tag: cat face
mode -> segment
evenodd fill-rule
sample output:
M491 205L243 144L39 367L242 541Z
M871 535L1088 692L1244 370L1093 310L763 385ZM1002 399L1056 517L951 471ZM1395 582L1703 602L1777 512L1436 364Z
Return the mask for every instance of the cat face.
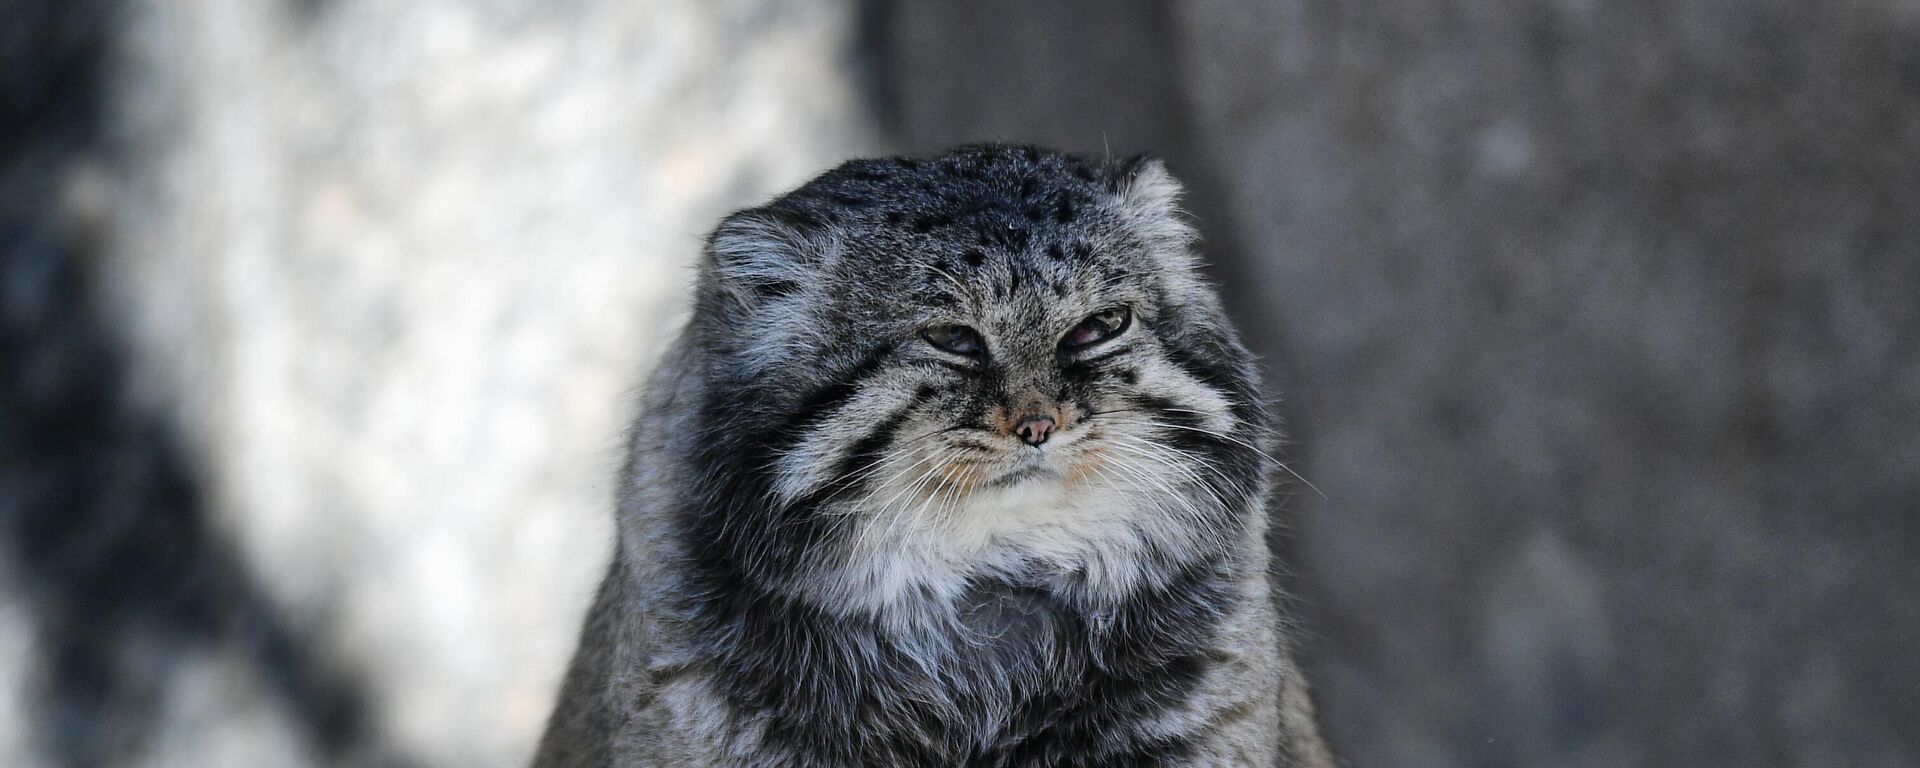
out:
M1252 367L1196 269L1189 230L1172 207L1179 188L1156 162L1100 168L1068 156L1017 148L976 146L928 161L850 163L764 208L735 215L714 235L695 327L712 355L715 401L724 404L713 442L727 447L715 471L749 481L763 506L730 502L737 516L790 530L762 534L755 555L834 556L916 570L910 574L865 573L875 585L925 578L933 562L1007 567L1039 561L1064 572L1118 568L1096 561L1216 543L1264 490L1261 443L1269 438Z

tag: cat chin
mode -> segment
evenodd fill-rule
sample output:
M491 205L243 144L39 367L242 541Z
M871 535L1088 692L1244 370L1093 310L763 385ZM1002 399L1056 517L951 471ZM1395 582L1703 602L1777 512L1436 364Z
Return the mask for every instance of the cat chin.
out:
M950 476L992 472L985 480L929 487L889 485L872 490L865 503L850 509L845 547L808 580L808 590L824 607L909 621L930 609L937 613L979 578L999 574L1021 582L1073 580L1072 592L1093 598L1124 595L1152 571L1148 556L1165 557L1192 550L1205 534L1189 529L1180 502L1148 493L1149 488L1171 488L1177 478L1130 478L1121 474L1127 454L1114 454L1098 440L1079 445L1067 440L1037 450L1023 446Z
M1032 523L1060 517L1067 507L1078 501L1069 495L1070 490L1061 472L1049 463L1036 461L1023 463L977 488L958 504L954 517L961 520L972 520L989 527L1003 530L1020 527L1022 523Z

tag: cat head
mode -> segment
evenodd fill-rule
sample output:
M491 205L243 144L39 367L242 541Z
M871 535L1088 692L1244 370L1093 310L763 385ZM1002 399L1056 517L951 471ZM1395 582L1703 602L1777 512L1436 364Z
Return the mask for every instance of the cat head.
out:
M1253 365L1199 271L1192 229L1176 206L1181 189L1160 162L1143 158L1103 165L1033 147L969 146L935 158L852 161L765 205L728 216L708 241L692 327L706 385L702 467L729 495L710 510L713 555L741 560L740 567L770 574L805 567L809 558L858 557L891 547L930 547L929 557L1018 559L1124 541L1139 549L1209 546L1235 527L1264 490L1264 444L1271 437Z

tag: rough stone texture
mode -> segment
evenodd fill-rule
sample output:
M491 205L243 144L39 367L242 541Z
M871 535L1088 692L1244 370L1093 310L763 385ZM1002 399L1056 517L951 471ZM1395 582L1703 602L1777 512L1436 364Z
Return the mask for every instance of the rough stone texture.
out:
M841 5L767 2L130 1L6 3L0 22L6 130L4 315L0 492L0 764L33 765L518 765L529 756L610 544L611 484L634 385L680 313L687 266L714 219L869 147L872 134L849 72L854 13Z
M1294 441L1292 465L1327 494L1296 493L1287 548L1306 629L1306 657L1334 746L1352 766L1908 766L1920 764L1920 600L1920 298L1920 9L1911 3L1599 2L1510 3L1074 2L1037 13L1041 29L1000 23L1026 4L999 1L879 4L869 12L876 47L903 61L886 92L899 144L925 148L979 135L1022 136L1093 152L1157 150L1196 188L1192 205L1231 301L1269 362Z

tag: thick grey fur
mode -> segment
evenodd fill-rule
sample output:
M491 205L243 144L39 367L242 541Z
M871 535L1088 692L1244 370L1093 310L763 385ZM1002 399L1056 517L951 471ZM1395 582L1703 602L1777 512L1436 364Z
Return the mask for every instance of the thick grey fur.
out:
M1176 208L1179 187L1155 160L1097 163L1028 147L969 146L935 158L854 161L767 205L729 216L708 241L692 321L652 377L635 427L618 509L619 549L595 601L535 766L637 766L1331 766L1300 671L1290 658L1266 540L1274 436L1253 365L1197 268L1193 232ZM1119 308L1130 318L1106 339L1076 348L1061 339ZM932 343L922 331L956 324L976 330L980 349L957 353ZM1023 416L1055 419L1054 437L1034 447L1011 434Z

